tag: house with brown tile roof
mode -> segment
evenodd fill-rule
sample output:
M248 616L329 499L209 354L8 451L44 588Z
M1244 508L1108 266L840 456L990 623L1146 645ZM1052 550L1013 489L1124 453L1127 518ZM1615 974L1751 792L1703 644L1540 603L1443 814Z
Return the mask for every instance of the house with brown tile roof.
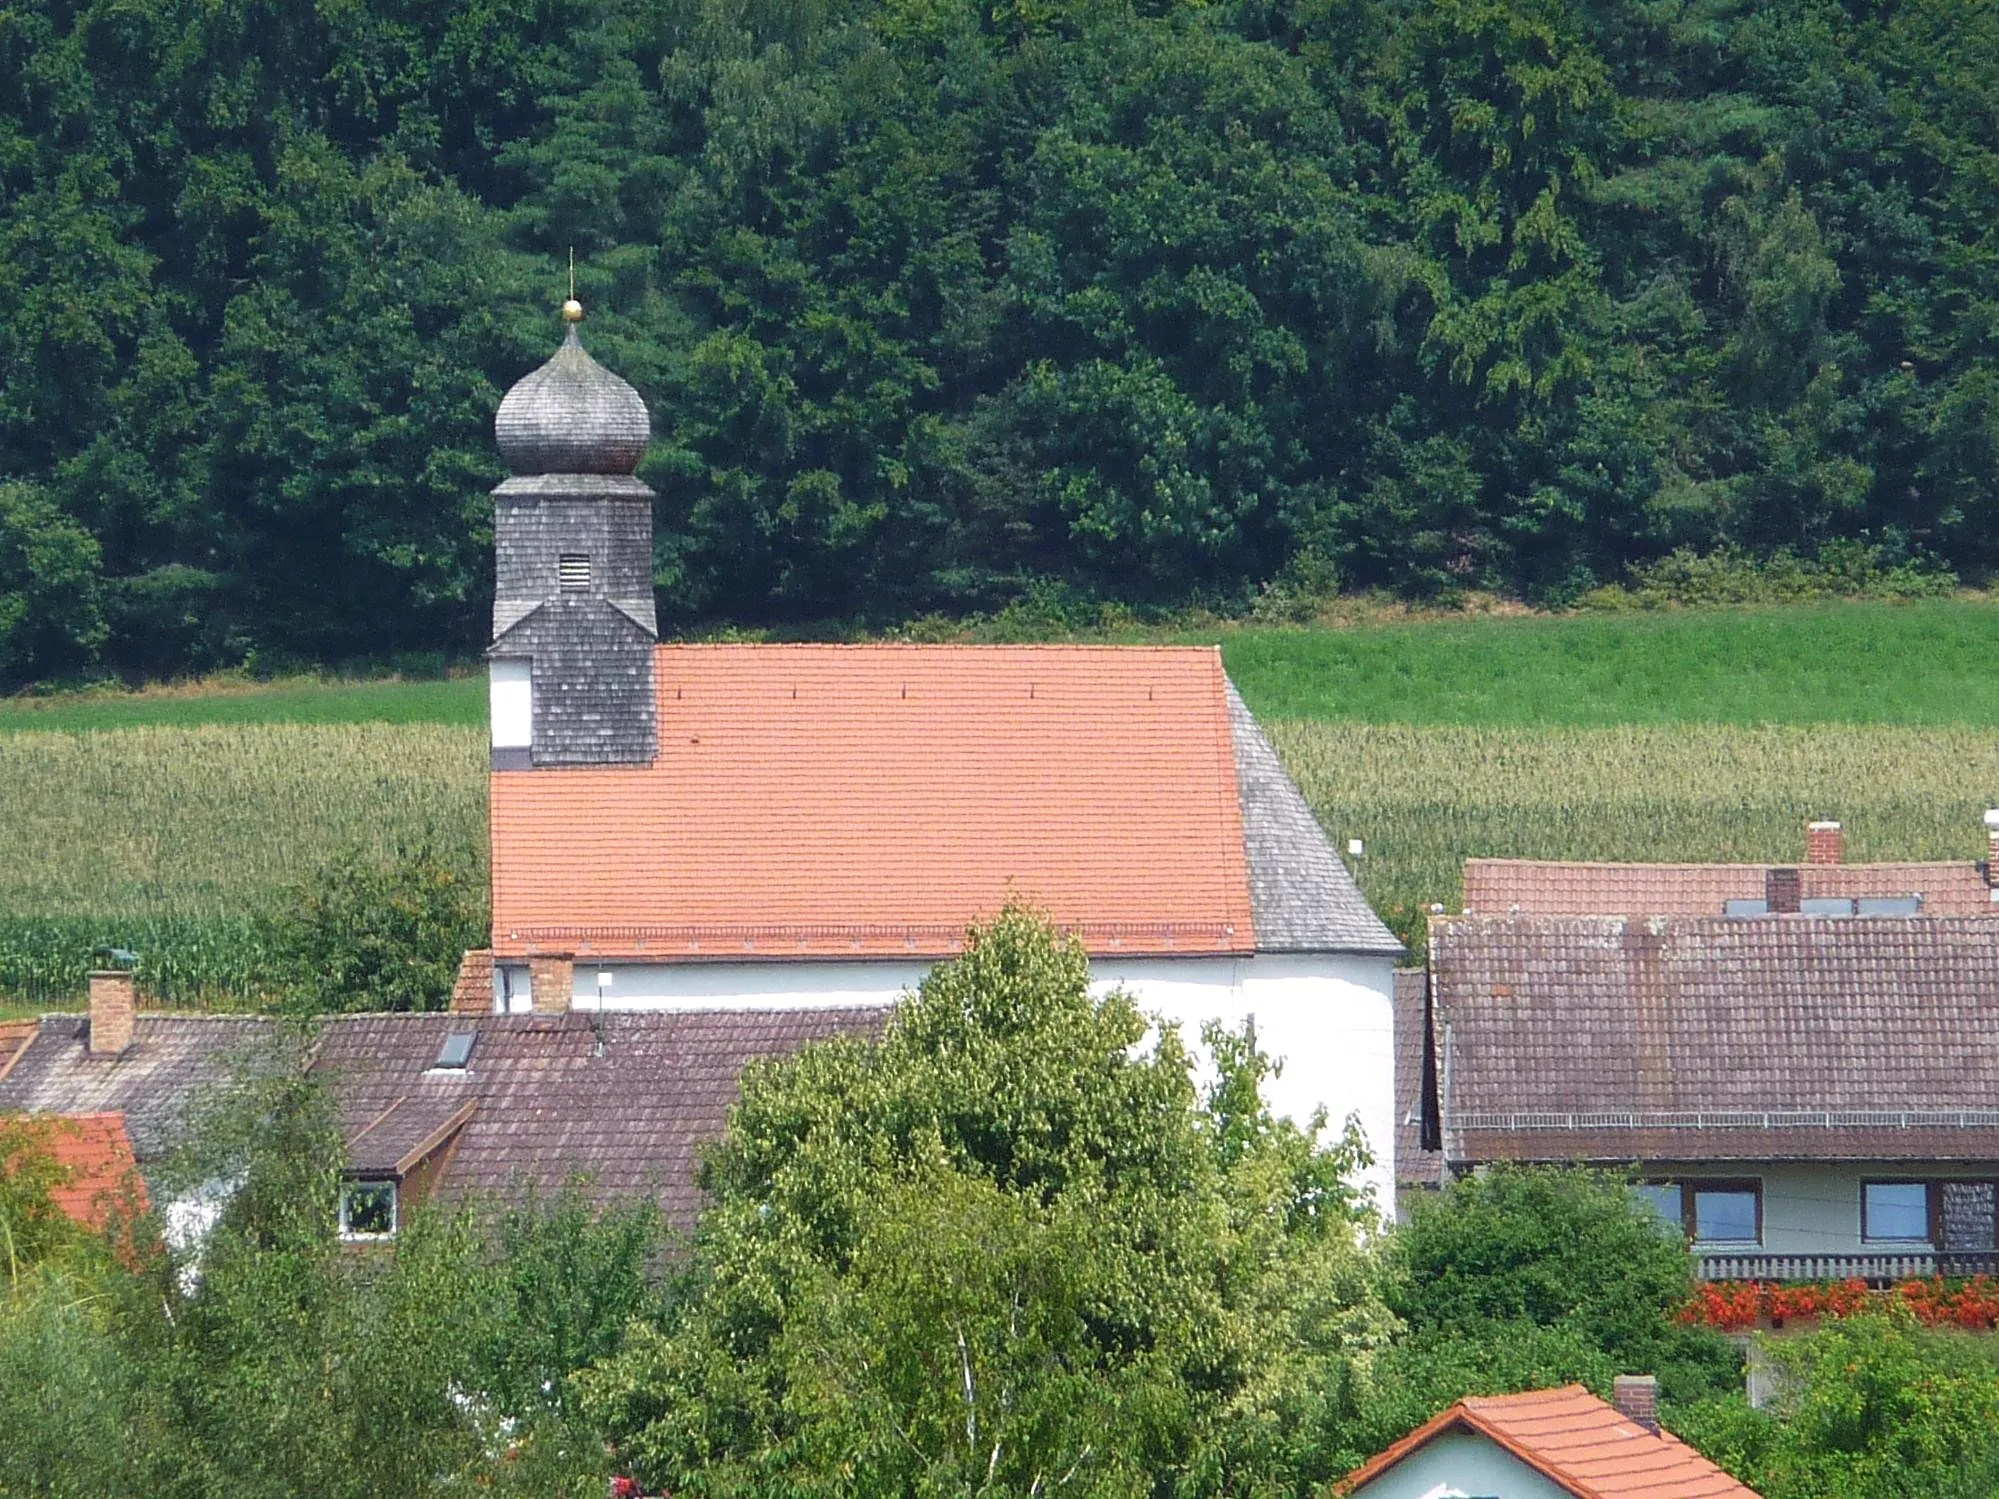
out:
M1758 1499L1753 1491L1661 1427L1656 1416L1656 1385L1649 1377L1617 1379L1615 1404L1598 1399L1580 1385L1501 1396L1466 1397L1347 1477L1334 1490L1345 1499L1663 1499Z
M651 596L650 493L632 475L644 447L644 411L626 385L582 354L573 335L560 354L506 397L495 432L513 475L495 490L496 586L491 661L491 951L468 955L453 1003L468 1013L886 1008L1012 901L1037 907L1087 948L1098 983L1123 985L1197 1047L1203 1022L1254 1023L1261 1045L1284 1063L1272 1103L1293 1116L1357 1114L1377 1158L1369 1180L1385 1198L1394 1179L1392 968L1403 949L1369 906L1209 647L657 644Z
M314 1053L313 1068L332 1088L349 1148L350 1201L359 1187L387 1208L380 1222L391 1232L399 1209L417 1200L505 1202L531 1194L546 1201L574 1182L599 1204L641 1196L657 1203L674 1229L691 1231L702 1200L696 1181L701 1148L721 1137L747 1063L787 1055L816 1040L876 1034L885 1012L869 1009L664 1011L466 1016L445 1014L348 1016L329 1022Z
M1493 915L1549 915L1706 916L1801 913L1832 917L1877 914L1984 916L1999 914L1999 886L1993 882L1999 854L1980 860L1847 864L1843 827L1836 821L1813 821L1805 830L1805 858L1797 864L1622 863L1473 858L1465 862L1462 906L1466 913ZM1999 809L1984 815L1987 847L1999 851Z
M355 1238L394 1231L400 1211L417 1200L507 1202L531 1193L546 1199L573 1182L600 1204L640 1195L654 1200L676 1229L690 1229L701 1204L696 1179L700 1148L722 1136L743 1068L753 1060L789 1055L814 1040L876 1034L887 1012L878 1007L492 1015L380 1014L331 1017L323 1024L308 1063L330 1090L348 1146L350 1187L342 1224ZM95 1121L83 1131L94 1142L117 1120L125 1156L143 1178L169 1161L199 1100L246 1072L279 1064L275 1023L264 1017L203 1017L141 1013L119 1049L91 1048L106 1031L99 1016L44 1016L0 1083L0 1112L60 1121L80 1115Z
M1999 924L1988 917L1584 917L1467 915L1432 919L1418 1059L1420 1143L1445 1175L1500 1161L1579 1162L1634 1168L1660 1217L1689 1234L1704 1274L1719 1279L1896 1278L1999 1270Z

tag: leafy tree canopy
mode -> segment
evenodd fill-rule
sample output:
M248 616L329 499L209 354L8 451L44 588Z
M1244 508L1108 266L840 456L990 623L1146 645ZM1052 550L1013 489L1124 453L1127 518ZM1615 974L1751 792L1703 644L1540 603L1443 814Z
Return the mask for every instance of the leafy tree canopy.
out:
M705 1181L716 1197L698 1232L696 1269L678 1313L582 1380L586 1403L645 1477L677 1494L1301 1493L1337 1477L1352 1454L1343 1440L1391 1320L1375 1298L1354 1236L1358 1208L1341 1179L1357 1162L1352 1140L1330 1148L1265 1111L1256 1094L1261 1064L1248 1042L1219 1037L1219 1080L1204 1099L1174 1034L1153 1035L1125 995L1091 996L1085 955L1026 912L1009 911L898 1009L879 1043L840 1042L754 1069Z
M1718 1334L1677 1324L1677 1314L1691 1298L1693 1262L1679 1236L1662 1232L1651 1210L1635 1201L1623 1179L1578 1168L1502 1167L1413 1200L1409 1219L1387 1243L1386 1299L1409 1329L1386 1361L1376 1431L1387 1441L1466 1393L1499 1393L1580 1381L1607 1397L1616 1374L1656 1374L1670 1402L1691 1401L1739 1385L1740 1358Z
M1999 561L1999 169L1999 14L1983 0L1688 0L1146 0L854 0L785 9L720 0L361 0L288 5L33 0L0 22L0 680L476 648L490 579L491 413L502 390L552 349L564 252L578 251L592 343L652 404L660 598L668 621L776 623L991 608L1048 587L1135 605L1244 602L1274 579L1434 592L1485 585L1559 602L1681 548L1811 555L1844 540L1986 577Z

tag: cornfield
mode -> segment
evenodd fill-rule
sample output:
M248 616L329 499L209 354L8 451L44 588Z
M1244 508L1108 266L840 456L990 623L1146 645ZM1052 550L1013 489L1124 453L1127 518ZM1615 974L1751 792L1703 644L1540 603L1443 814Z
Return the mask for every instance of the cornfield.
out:
M0 1002L56 1003L75 999L98 948L136 950L146 992L169 1001L254 1003L259 981L257 918L334 856L354 848L385 854L420 841L467 869L485 869L483 734L460 726L384 725L151 727L82 734L24 733L0 738ZM1336 843L1364 839L1358 874L1371 900L1407 936L1432 901L1456 908L1462 860L1469 855L1622 859L1771 860L1801 857L1804 822L1825 815L1845 821L1851 858L1979 858L1985 850L1981 812L1999 801L1999 738L1984 730L1853 726L1554 729L1379 726L1279 719L1266 727Z
M485 869L484 735L456 726L363 724L146 727L81 734L21 732L0 739L0 998L40 1005L74 1000L98 948L121 947L140 953L142 985L157 1000L248 1003L257 993L256 918L337 855L352 849L384 855L419 841L467 869Z
M1339 847L1358 837L1366 849L1356 869L1368 897L1407 937L1432 901L1457 909L1463 859L1473 855L1621 860L1769 861L1802 859L1805 822L1819 816L1844 821L1849 859L1971 859L1985 856L1984 809L1999 804L1999 739L1988 730L1830 725L1765 727L1685 726L1553 729L1378 726L1291 720L1267 725L1280 753Z

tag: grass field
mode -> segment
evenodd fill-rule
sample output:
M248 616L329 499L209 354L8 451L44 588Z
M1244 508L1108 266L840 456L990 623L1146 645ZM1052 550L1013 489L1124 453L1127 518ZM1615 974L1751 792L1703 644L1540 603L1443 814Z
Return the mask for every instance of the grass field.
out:
M1807 818L1840 817L1854 858L1972 858L1983 854L1982 810L1999 800L1999 670L1999 608L1968 604L1827 607L1758 613L1424 622L1365 629L1234 631L1223 639L1229 667L1336 841L1365 840L1359 875L1370 897L1406 931L1429 902L1456 903L1462 858L1472 854L1632 859L1797 858ZM195 691L0 703L0 829L11 857L0 861L0 998L48 1002L77 993L93 947L118 944L164 958L170 995L241 994L255 988L254 917L339 852L425 841L473 868L484 864L483 683L472 680Z
M1985 601L1906 604L1831 604L1774 610L1422 621L1368 629L1241 632L1227 637L1223 646L1232 676L1259 715L1368 722L1481 726L1599 726L1677 723L1999 725L1999 607Z
M157 726L295 724L427 723L479 727L485 724L487 697L485 677L469 675L434 681L323 682L295 679L269 684L223 682L137 692L107 691L0 699L0 733L77 732Z

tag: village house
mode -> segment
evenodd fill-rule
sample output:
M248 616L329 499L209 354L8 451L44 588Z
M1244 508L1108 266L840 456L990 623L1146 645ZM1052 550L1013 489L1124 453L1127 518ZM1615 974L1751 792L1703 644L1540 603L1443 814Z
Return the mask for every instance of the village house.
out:
M52 1207L73 1221L90 1229L103 1229L121 1217L143 1214L148 1206L146 1190L121 1113L112 1112L0 1118L0 1175L10 1174L19 1165L18 1150L44 1153L57 1174L48 1196ZM0 1037L0 1048L8 1042Z
M407 1208L426 1200L489 1206L533 1196L547 1202L572 1185L600 1206L635 1198L651 1199L674 1230L691 1231L701 1202L695 1183L700 1146L720 1137L747 1062L790 1054L809 1041L878 1030L884 1012L874 1007L785 1012L752 1010L542 1015L363 1014L328 1018L303 1061L330 1090L349 1155L338 1226L356 1241L393 1237ZM0 1113L97 1122L65 1130L103 1157L112 1120L143 1185L170 1161L201 1101L236 1080L282 1064L275 1023L267 1018L131 1013L129 974L94 975L89 1015L48 1015L0 1053ZM169 1234L216 1212L227 1189L182 1182L179 1198L160 1199Z
M1415 1078L1418 1145L1439 1180L1502 1161L1579 1162L1633 1169L1663 1223L1686 1233L1705 1278L1772 1280L1860 1277L1877 1284L1928 1273L1963 1274L1999 1270L1999 1005L1999 922L1984 916L1580 916L1474 915L1432 918L1419 1018L1405 1039L1404 1084Z
M651 492L633 475L649 435L643 401L581 349L573 304L563 349L506 395L495 430L512 475L495 490L497 579L491 659L491 949L467 956L454 1008L501 1013L884 1010L961 947L967 928L1017 901L1040 910L1087 949L1098 985L1121 985L1198 1049L1202 1024L1253 1025L1260 1045L1283 1064L1272 1102L1295 1117L1357 1118L1377 1159L1367 1178L1385 1204L1394 1179L1392 972L1402 948L1367 903L1209 648L658 645L652 601Z
M1632 863L1475 858L1465 861L1462 906L1466 914L1507 915L1747 916L1762 914L1800 914L1831 918L1877 915L1976 916L1999 914L1999 808L1984 814L1984 837L1990 852L1987 860L1845 863L1845 830L1838 821L1820 820L1807 824L1803 860L1798 864Z
M1464 1398L1342 1480L1335 1490L1344 1499L1758 1499L1754 1492L1660 1426L1655 1379L1629 1375L1615 1380L1614 1403L1603 1402L1579 1385L1500 1396Z

